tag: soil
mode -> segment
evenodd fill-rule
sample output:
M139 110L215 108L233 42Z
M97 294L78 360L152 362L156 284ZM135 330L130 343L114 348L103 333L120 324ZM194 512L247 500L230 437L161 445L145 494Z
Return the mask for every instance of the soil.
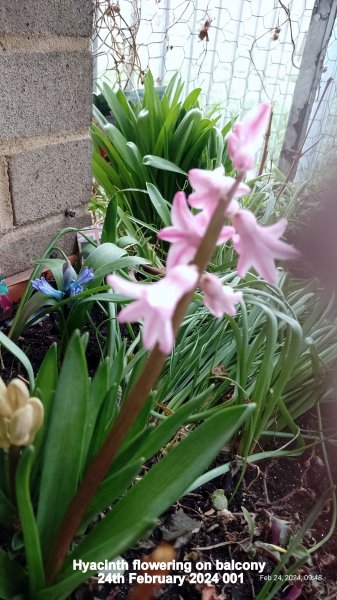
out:
M247 467L244 477L226 512L219 510L212 501L214 490L222 490L229 499L241 475L235 470L211 482L180 500L161 518L156 528L148 538L141 541L123 556L130 563L137 558L141 559L153 553L164 542L174 548L175 559L191 561L193 565L199 561L212 563L211 574L216 573L215 561L266 561L263 575L271 574L278 560L268 544L283 546L278 527L279 520L286 521L285 527L288 534L296 533L315 504L329 484L320 448L317 446L308 450L300 456L263 461ZM188 574L183 586L172 585L159 587L152 596L146 596L136 587L130 592L131 586L127 584L100 584L94 576L71 596L71 600L113 600L157 598L165 600L254 600L265 582L251 570L244 574L244 583L226 584L214 582L208 585L192 583ZM337 531L335 530L328 542L312 555L310 563L305 565L296 575L302 579L292 586L285 586L273 597L277 600L285 599L290 600L337 600ZM36 370L45 354L46 348L57 339L57 328L52 320L46 319L38 323L22 336L20 344L27 354ZM303 545L308 548L312 547L326 535L331 525L333 507L328 503L303 540ZM0 376L7 381L18 375L25 377L23 369L8 353L1 355ZM323 406L323 427L337 430L337 420L336 409L331 405ZM95 371L99 358L95 338L91 334L87 354L91 372ZM308 432L318 432L315 411L302 418L300 426ZM327 444L334 479L337 484L337 463L335 459L335 445ZM250 536L248 523L244 516L242 506L246 509L254 520L254 533ZM227 452L220 453L213 467L233 458ZM0 546L7 547L8 541L0 529ZM2 321L0 328L6 330L8 323ZM276 440L272 440L269 446L275 448Z

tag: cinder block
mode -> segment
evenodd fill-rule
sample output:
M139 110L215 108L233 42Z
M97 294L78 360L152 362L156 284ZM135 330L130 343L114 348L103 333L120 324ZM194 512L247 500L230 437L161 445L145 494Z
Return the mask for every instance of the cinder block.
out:
M0 53L0 141L42 135L48 135L62 131L75 131L89 126L91 117L92 93L92 56L89 52L80 52L10 53L12 52Z
M23 225L54 214L64 214L67 209L75 209L80 205L87 204L90 199L92 182L91 167L91 142L89 138L82 140L62 143L24 152L9 158L9 172L15 225Z
M11 199L9 185L8 169L8 165L7 161L4 157L0 157L0 235L4 234L7 231L13 227L13 215L11 203Z
M79 36L90 36L92 29L92 17L93 5L92 0L1 0L0 7L0 31L4 33L22 33L26 34L33 33L51 33L60 35Z
M5 276L10 276L32 267L32 259L40 258L50 243L52 238L60 229L68 227L82 227L90 224L91 220L90 216L82 206L76 213L76 217L55 216L45 220L40 220L35 223L15 229L0 237L0 264ZM58 245L63 248L67 255L71 255L76 249L76 236L73 234L68 234L63 237Z

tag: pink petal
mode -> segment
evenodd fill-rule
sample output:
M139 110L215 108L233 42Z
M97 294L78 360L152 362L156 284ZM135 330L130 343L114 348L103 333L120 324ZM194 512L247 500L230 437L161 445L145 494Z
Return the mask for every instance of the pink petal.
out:
M225 313L231 316L235 315L236 310L234 305L242 299L242 292L234 292L230 286L224 286L217 276L209 273L205 273L200 280L200 286L204 293L204 304L215 317L219 318Z
M225 243L230 239L231 239L234 234L235 234L235 230L234 227L228 226L224 226L221 231L220 235L218 239L217 244L218 245Z
M232 131L227 135L227 145L228 153L232 161L235 168L241 171L246 171L250 169L254 166L255 155L256 151L263 140L263 135L266 130L269 121L271 109L271 105L267 103L263 103L250 111L242 121L235 124Z
M118 317L119 322L123 323L128 322L134 322L142 320L144 315L144 300L137 300L131 303L124 308L122 310L119 314Z
M107 283L114 291L118 292L127 297L134 298L141 298L145 285L137 282L132 282L124 278L114 274L112 275L108 275L106 278Z
M170 246L167 257L166 264L167 269L169 270L178 265L187 264L193 259L196 253L196 248L185 243L177 243L171 246Z
M251 140L254 144L255 142L259 143L261 137L265 132L269 121L271 109L271 103L262 103L248 112L246 116L241 123L242 129L244 128L244 132L245 138Z
M193 223L193 216L188 207L185 192L180 191L175 194L172 204L171 214L172 218L172 223L176 226L181 229L189 229Z
M162 329L159 336L158 342L160 350L165 354L169 354L173 348L174 342L174 335L171 321L165 321Z
M270 283L275 284L277 280L277 273L274 260L267 254L261 254L262 255L252 256L252 265L256 270L262 277L266 281Z
M155 311L149 311L150 315L149 313L144 321L143 331L142 332L143 344L145 348L150 349L155 345L160 338L162 329L162 322L159 316Z
M169 242L174 243L182 241L186 239L186 232L181 231L177 229L177 228L173 226L168 226L170 227L166 227L159 231L157 235L158 239L164 240Z

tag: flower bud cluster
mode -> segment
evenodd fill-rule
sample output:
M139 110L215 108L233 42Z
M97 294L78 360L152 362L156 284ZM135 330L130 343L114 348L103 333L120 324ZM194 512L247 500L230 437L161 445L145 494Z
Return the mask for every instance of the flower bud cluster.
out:
M43 422L44 414L44 409L42 403L38 398L30 397L28 388L22 380L15 378L6 386L0 377L0 447L7 450L11 446L26 446L32 444L36 434Z

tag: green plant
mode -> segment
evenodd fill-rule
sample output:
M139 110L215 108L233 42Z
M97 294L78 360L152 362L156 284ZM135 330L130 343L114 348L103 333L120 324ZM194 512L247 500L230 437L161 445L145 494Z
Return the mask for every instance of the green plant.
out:
M337 357L337 327L334 315L334 299L319 298L319 290L315 281L293 282L283 273L280 277L279 288L263 282L252 276L245 282L240 282L233 271L221 276L224 282L233 284L242 291L244 300L235 316L216 320L210 318L209 314L197 296L191 305L178 337L174 351L168 360L155 388L157 405L176 410L189 398L209 390L203 404L204 415L211 414L221 402L228 406L254 401L258 409L246 423L240 436L238 452L240 456L248 456L263 439L290 428L290 438L300 444L299 431L296 420L319 401L326 401L333 398L333 390L326 375L334 369Z
M15 522L20 519L23 540L8 552L0 551L0 596L5 600L12 600L15 595L33 600L64 600L78 584L88 579L88 573L72 570L72 560L78 558L94 562L117 556L155 524L157 517L185 492L187 487L203 472L219 450L234 434L251 411L252 407L219 408L216 415L209 419L200 418L198 426L189 427L189 434L181 444L175 445L147 473L138 484L133 483L144 463L158 453L187 421L192 413L196 415L205 395L194 398L154 427L149 420L155 397L151 396L128 434L106 476L100 485L80 523L77 539L56 582L46 583L45 564L50 556L51 546L70 502L77 490L86 468L101 446L116 420L118 413L118 394L120 388L126 389L133 383L137 370L136 363L130 370L124 345L114 359L107 359L101 363L92 379L89 379L85 357L86 338L75 331L69 343L59 372L56 344L49 349L35 380L29 361L22 353L4 334L0 334L0 343L15 354L28 370L31 392L43 401L45 413L44 426L35 437L34 446L28 446L18 455L18 448L12 445L8 451L0 450L0 521L10 534L17 536ZM12 497L6 482L16 479L16 500ZM109 507L109 512L103 520L97 519L97 515ZM196 462L195 457L202 446L203 452ZM141 364L143 359L140 353L136 360Z
M232 170L231 162L227 157L224 140L231 123L220 129L217 125L221 114L214 115L214 111L200 109L199 98L202 89L196 88L183 100L183 92L184 86L177 74L170 81L161 99L157 96L152 75L148 71L144 84L144 97L142 102L130 103L121 90L114 92L107 84L103 84L102 93L110 108L115 120L114 126L94 106L94 114L97 124L92 125L93 151L93 172L95 178L109 198L114 197L121 209L135 218L149 225L160 226L168 224L167 220L169 216L168 207L174 194L177 189L186 187L186 171L194 167L211 169L225 164L227 171ZM97 211L97 204L92 204L92 208Z
M110 230L110 238L103 229L103 243L98 246L88 238L92 249L85 260L83 269L92 274L84 287L74 288L74 296L64 292L65 279L76 278L76 274L71 265L62 258L50 258L50 254L54 251L59 237L70 230L65 230L56 236L46 251L43 257L34 261L36 266L31 276L25 292L22 297L18 307L8 336L15 342L24 329L30 326L42 317L51 313L57 314L61 337L62 354L73 332L77 329L82 329L90 317L90 313L95 302L115 302L116 299L104 282L105 276L115 270L121 270L147 263L146 259L136 256L129 256L125 249L109 241L104 242L105 239L113 239L113 226L111 217L108 221ZM34 291L34 282L39 280L39 276L44 268L50 269L54 279L56 287L53 294L51 288L44 293L40 291ZM42 279L42 288L47 287ZM114 315L110 313L110 320Z

